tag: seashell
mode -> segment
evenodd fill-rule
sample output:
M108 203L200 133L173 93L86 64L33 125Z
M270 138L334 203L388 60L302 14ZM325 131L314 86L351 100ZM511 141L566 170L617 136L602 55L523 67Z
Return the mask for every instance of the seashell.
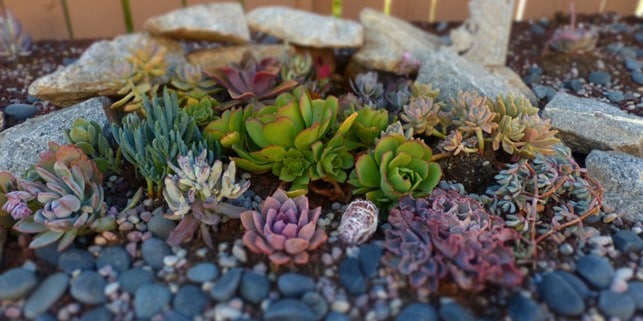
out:
M377 227L379 210L372 201L358 199L351 202L348 206L342 217L338 230L339 236L345 243L354 244L360 244L366 242L374 233Z

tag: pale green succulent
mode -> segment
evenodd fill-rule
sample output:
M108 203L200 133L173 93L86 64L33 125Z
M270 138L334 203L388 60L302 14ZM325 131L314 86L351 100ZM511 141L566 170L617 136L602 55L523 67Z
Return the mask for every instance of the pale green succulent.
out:
M91 121L83 118L79 118L75 120L70 128L65 130L65 134L69 142L82 149L89 157L95 161L98 168L102 173L109 171L116 173L120 173L120 167L121 155L119 151L115 154L103 132L99 124L94 121Z

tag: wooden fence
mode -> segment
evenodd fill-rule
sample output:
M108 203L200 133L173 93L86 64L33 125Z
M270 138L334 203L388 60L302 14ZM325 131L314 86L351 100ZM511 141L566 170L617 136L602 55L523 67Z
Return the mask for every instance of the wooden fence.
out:
M128 1L134 30L140 30L144 21L150 17L162 14L186 5L215 2L227 2L214 0L57 0L3 0L4 4L21 22L26 31L36 40L43 39L93 38L102 37L112 37L126 32L124 9ZM467 18L468 14L467 4L469 0L342 0L341 5L341 16L347 18L356 20L362 8L368 7L382 10L389 4L390 14L411 21L460 21ZM516 0L516 20L550 17L557 11L568 12L569 0ZM575 0L577 11L581 13L617 12L623 15L632 15L641 11L643 0ZM241 0L247 10L266 5L284 5L322 14L332 14L333 0Z

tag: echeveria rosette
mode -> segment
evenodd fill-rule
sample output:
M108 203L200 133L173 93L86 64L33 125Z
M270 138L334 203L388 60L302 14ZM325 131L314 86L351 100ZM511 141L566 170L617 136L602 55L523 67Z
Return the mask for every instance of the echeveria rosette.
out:
M297 264L306 264L309 260L309 251L315 250L327 240L327 234L322 230L317 229L317 222L321 213L321 206L311 210L306 196L299 196L293 199L289 198L283 190L278 190L271 196L267 197L261 207L261 211L247 211L240 214L241 221L246 231L243 237L244 244L252 251L256 253L268 255L270 260L277 265L287 264L291 262Z
M11 228L15 221L23 219L32 215L34 211L40 207L36 200L37 195L43 187L41 183L24 180L15 178L10 172L2 171L0 174L0 226L7 228Z
M354 164L354 159L353 155L349 153L345 145L345 141L342 136L337 136L325 145L320 142L317 142L311 146L314 165L311 169L311 176L312 180L317 180L322 179L328 182L344 183L346 181L347 175L346 171L352 168Z
M356 163L355 169L350 176L349 183L356 187L352 194L365 194L367 198L373 202L381 208L395 202L404 196L423 197L430 194L439 181L441 174L441 169L437 163L431 162L432 154L431 149L424 142L417 140L407 140L403 135L392 135L381 138L373 150L359 157Z
M246 142L245 126L245 122L252 113L252 106L248 106L244 108L237 108L225 110L218 119L209 122L203 130L203 135L206 140L213 142L218 141L223 148L232 148L232 146L245 146Z
M385 109L375 109L368 107L356 111L357 115L348 132L346 133L345 138L346 147L348 150L352 150L360 148L368 149L375 144L375 140L379 137L381 132L387 128L389 119L388 111Z
M302 189L306 190L311 177L309 174L310 168L312 164L312 155L310 151L303 152L295 148L291 148L286 151L281 159L272 166L272 173L282 181L287 182L292 182L290 190L298 190Z

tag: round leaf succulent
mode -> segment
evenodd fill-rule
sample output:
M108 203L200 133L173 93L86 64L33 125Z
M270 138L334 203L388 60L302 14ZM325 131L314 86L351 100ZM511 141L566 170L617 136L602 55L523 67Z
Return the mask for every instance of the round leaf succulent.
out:
M309 261L309 251L315 250L327 240L327 234L322 230L317 229L317 222L321 213L321 206L313 210L309 209L308 197L302 195L293 199L289 198L283 190L279 189L271 196L267 197L261 207L261 211L248 211L241 213L241 220L246 231L243 237L244 244L253 252L268 255L270 260L277 265L281 265L289 263L304 264Z
M354 194L365 194L367 198L379 206L397 201L404 196L422 197L430 194L433 189L438 183L441 176L441 169L437 163L431 162L432 154L431 150L424 142L417 140L407 140L403 135L392 135L381 138L373 150L367 154L360 156L356 163L356 168L350 175L349 183L356 187L353 191Z

